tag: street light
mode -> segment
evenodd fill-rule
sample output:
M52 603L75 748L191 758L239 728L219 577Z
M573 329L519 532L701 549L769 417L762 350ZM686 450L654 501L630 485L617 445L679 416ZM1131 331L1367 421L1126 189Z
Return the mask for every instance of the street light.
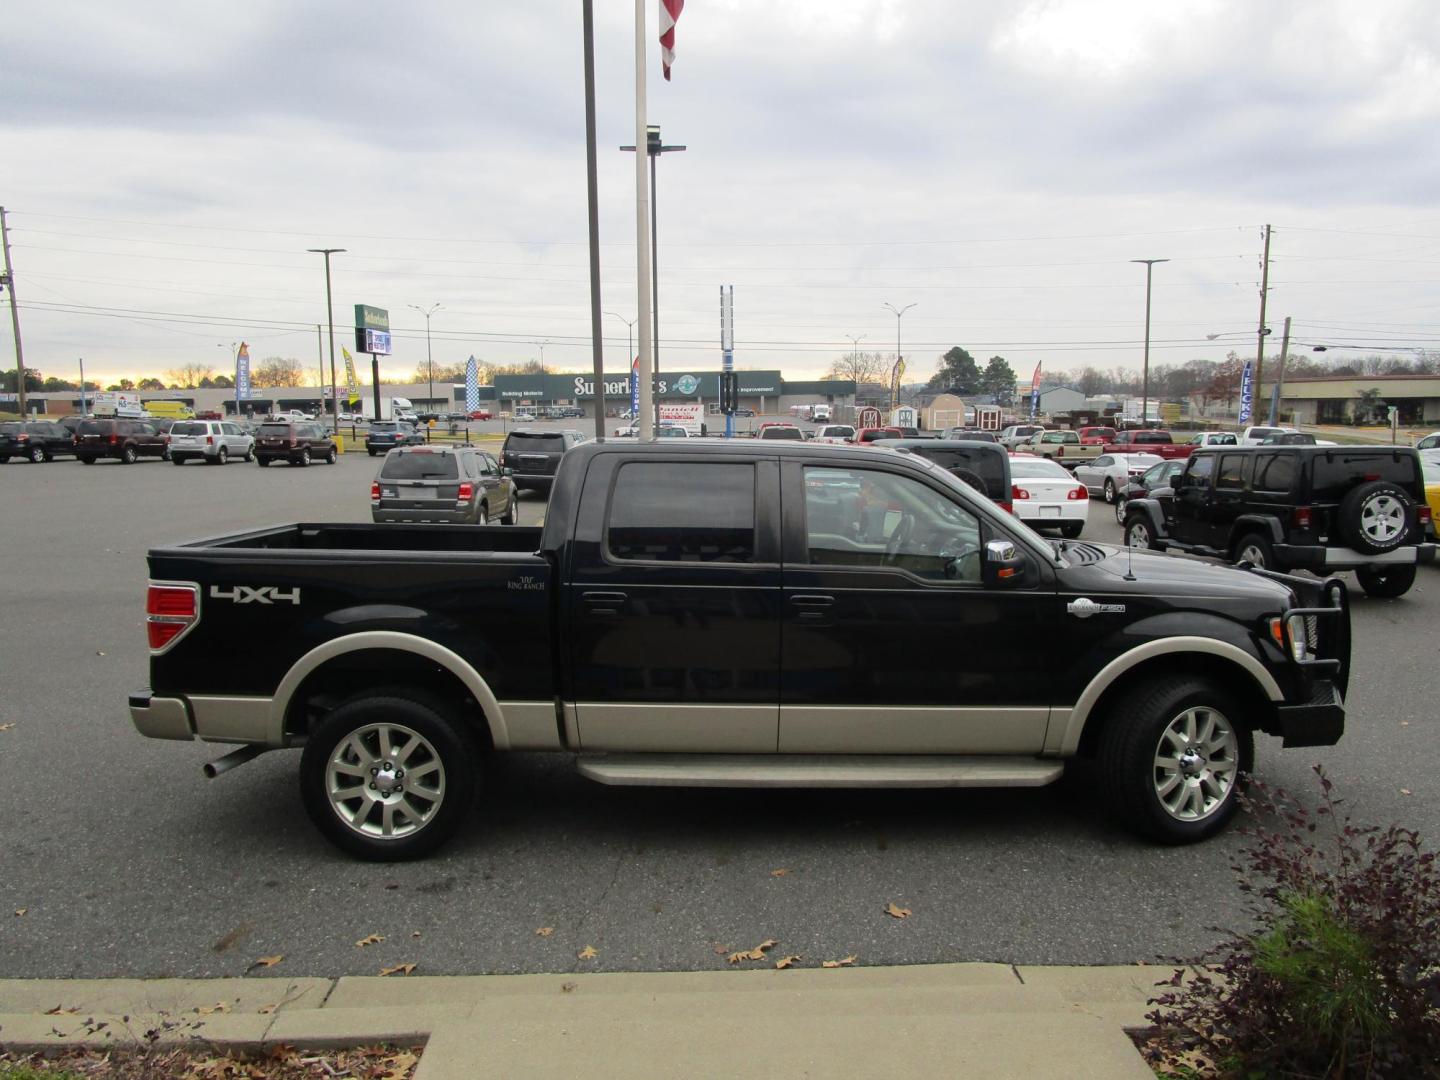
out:
M1148 374L1150 343L1151 315L1151 292L1153 264L1171 261L1168 259L1133 259L1132 263L1145 264L1147 268L1146 283L1146 305L1144 351L1142 382L1142 400L1141 421L1142 425L1148 425Z
M429 381L429 405L430 411L435 412L433 388L433 360L431 352L430 319L434 312L444 306L437 302L427 310L413 304L407 305L423 315L426 321L427 362Z
M659 125L647 125L647 150L650 166L651 251L652 308L653 324L653 376L658 379L659 371L658 278L657 181L656 162L661 154L669 152L683 152L688 148L684 145L666 145L662 143ZM635 145L620 146L621 151L636 151ZM655 404L657 420L659 406L658 397Z
M540 351L540 361L541 374L545 375L544 352L545 346L550 343L548 339L541 341L532 341L531 344L536 345Z
M331 375L331 398L333 430L338 433L338 398L336 392L336 371L333 330L333 307L331 287L330 258L331 254L344 252L348 249L326 248L322 249L306 249L311 253L321 253L324 257L325 269L329 339L329 352Z
M882 306L886 307L896 315L897 321L897 348L896 353L897 357L896 364L892 371L892 387L891 404L893 409L897 400L898 387L895 386L895 372L898 372L902 360L901 347L901 319L904 313L915 306L919 302L913 302L900 309L896 309L890 302L882 302Z
M859 350L858 345L859 341L864 339L867 335L862 334L858 335L845 334L845 336L852 341L852 353L858 354Z
M634 360L633 337L633 328L639 318L627 320L621 315L617 313L607 311L605 314L615 317L627 325L627 373Z

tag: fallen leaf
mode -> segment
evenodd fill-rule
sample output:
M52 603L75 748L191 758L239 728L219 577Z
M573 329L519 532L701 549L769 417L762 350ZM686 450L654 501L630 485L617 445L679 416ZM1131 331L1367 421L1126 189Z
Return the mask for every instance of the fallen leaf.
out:
M78 1008L72 1007L68 1008L58 1005L53 1008L45 1012L44 1015L49 1016L72 1015L78 1013Z
M97 650L96 655L102 657L106 655L106 653L102 651L98 651Z
M912 913L911 909L898 907L895 903L890 902L885 909L886 914L897 919L904 919L909 917Z
M785 868L770 871L770 876L775 877L780 877L787 876L790 872L790 870Z
M728 963L737 964L745 960L752 960L756 961L764 959L767 951L779 943L772 939L767 939L751 950L732 953L727 958Z
M417 965L414 963L403 963L392 967L383 969L379 972L380 976L390 976L398 974L406 976L410 975L415 969Z
M362 948L370 945L377 944L385 940L385 936L373 933L364 938L357 940L354 945L358 948Z
M594 959L598 955L598 951L591 945L587 945L576 954L578 958L584 960Z
M228 1006L223 1002L217 1002L215 1005L198 1007L193 1011L202 1016L212 1015L210 1014L228 1012Z
M554 927L542 927L535 930L535 935L538 936L547 938L554 933Z
M13 722L8 722L6 723L0 724L0 731L8 731L14 728L17 725Z
M568 993L572 992L577 988L577 984L570 982L566 982L562 984L561 989L562 993Z
M262 1006L258 1009L258 1013L262 1015L269 1015L274 1013L278 1007L278 1003Z
M250 967L253 969L257 967L269 968L274 966L284 960L284 954L276 954L278 955L262 957L256 960Z
M775 962L776 969L783 970L790 968L804 958L799 955L788 955Z
M718 955L725 956L731 951L729 945L719 944L718 943L713 946L713 951Z
M1409 726L1410 722L1407 720L1400 722L1400 726Z
M1412 794L1411 789L1405 788L1399 788L1400 794L1408 796Z
M15 917L23 917L27 912L29 908L22 907L14 910Z
M417 930L412 932L411 937L414 938L419 938L422 936L420 931Z
M838 960L822 961L822 967L830 969L844 967L853 966L859 957L853 954Z

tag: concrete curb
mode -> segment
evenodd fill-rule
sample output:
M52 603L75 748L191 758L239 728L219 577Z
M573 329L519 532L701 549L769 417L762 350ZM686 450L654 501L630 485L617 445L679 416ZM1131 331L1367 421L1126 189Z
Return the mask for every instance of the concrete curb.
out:
M1152 1076L1125 1031L1144 1024L1145 1003L1165 970L1147 967L1039 968L988 963L818 970L381 978L170 980L0 980L0 1046L18 1052L46 1052L65 1046L111 1046L137 1042L154 1029L163 1043L195 1041L249 1051L280 1043L320 1049L379 1042L426 1046L416 1080L447 1080L489 1073L538 1077L672 1075L729 1077L739 1075L924 1076L961 1071L989 1076L1143 1078Z

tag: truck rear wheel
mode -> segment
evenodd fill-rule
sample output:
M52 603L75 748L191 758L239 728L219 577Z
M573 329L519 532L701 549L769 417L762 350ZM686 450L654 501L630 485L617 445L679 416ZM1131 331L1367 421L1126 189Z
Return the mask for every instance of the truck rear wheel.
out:
M1268 539L1259 533L1251 533L1243 536L1236 542L1234 549L1234 559L1236 563L1246 562L1261 569L1278 570L1271 545Z
M1358 568L1356 572L1360 584L1368 596L1379 598L1394 598L1403 595L1413 586L1417 573L1415 565L1382 565Z
M452 835L468 816L478 791L479 749L475 738L456 721L443 703L400 687L353 698L330 713L308 737L300 764L301 797L312 821L325 837L347 853L372 861L396 861L420 857L434 851Z
M1253 765L1253 736L1238 720L1240 709L1232 699L1209 680L1194 678L1164 678L1144 682L1119 698L1108 711L1099 746L1100 783L1110 812L1128 827L1148 837L1175 844L1198 841L1219 832L1236 812L1239 795Z

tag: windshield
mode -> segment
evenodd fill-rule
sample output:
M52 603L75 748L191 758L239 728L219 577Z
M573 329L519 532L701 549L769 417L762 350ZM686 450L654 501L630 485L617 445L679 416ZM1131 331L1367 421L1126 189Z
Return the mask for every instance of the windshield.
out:
M189 422L177 422L171 427L170 432L172 436L204 435L208 433L207 425L203 423Z
M391 451L386 457L380 475L382 479L406 480L425 479L457 479L459 474L456 455L449 453L436 453L424 450L403 452Z
M82 422L79 426L78 431L83 434L105 434L109 429L106 422L102 421L87 420Z
M394 421L380 420L370 422L370 429L372 432L379 431L395 431L399 429L398 423Z
M508 449L512 447L527 451L546 451L563 450L564 440L563 435L556 433L534 432L513 432L508 436L505 444Z
M1012 476L1016 478L1056 478L1073 479L1071 473L1061 465L1047 460L1026 460L1017 458L1011 461Z
M787 427L770 427L761 432L761 439L776 439L803 440L803 436L799 428Z
M1167 432L1140 432L1135 435L1132 441L1136 444L1172 444L1172 436Z
M284 423L262 423L257 431L260 435L288 437L291 432L291 425Z

